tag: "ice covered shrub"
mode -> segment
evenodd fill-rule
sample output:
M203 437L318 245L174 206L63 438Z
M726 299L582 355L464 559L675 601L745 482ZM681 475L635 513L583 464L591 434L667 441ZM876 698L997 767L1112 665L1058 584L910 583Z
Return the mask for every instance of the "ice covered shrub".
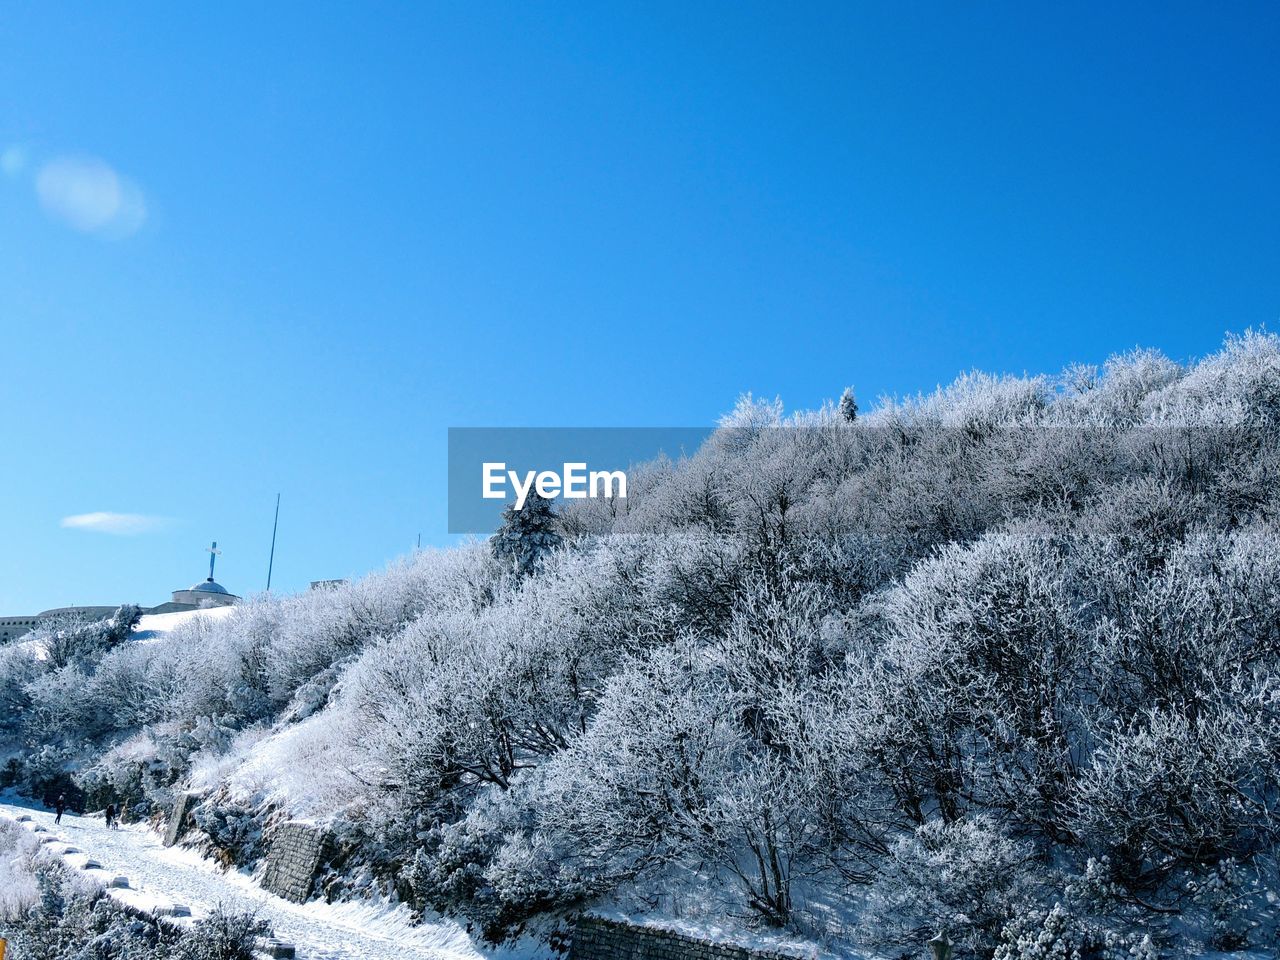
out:
M22 768L22 785L25 793L49 805L61 794L67 794L69 798L78 798L81 793L68 770L71 759L75 756L74 747L44 745L27 755Z
M1072 918L1059 903L1047 912L1029 911L1012 919L1001 931L1001 941L993 956L993 960L1086 960L1088 956L1085 938L1073 925Z
M170 706L169 700L176 692L174 676L162 647L152 644L126 644L112 650L99 661L90 681L89 694L101 707L106 725L113 731L127 731L164 720Z
M127 797L142 810L172 807L177 780L187 771L190 758L186 750L186 741L170 723L144 728L96 757L93 763L78 773L77 780L86 790L104 796L112 794L118 797Z
M1072 803L1074 832L1086 843L1109 857L1118 879L1132 891L1154 891L1180 871L1213 866L1230 857L1249 859L1274 836L1268 818L1259 815L1275 792L1273 766L1278 743L1237 707L1225 706L1194 716L1180 709L1154 709L1117 730L1105 740L1075 787Z
M175 954L175 960L258 960L257 940L269 933L268 923L252 913L231 911L220 905L212 912L196 921L183 939Z
M1150 394L1144 405L1149 418L1173 420L1198 426L1225 426L1245 424L1258 429L1274 428L1280 420L1280 335L1250 329L1243 334L1228 336L1222 350L1206 357L1190 367L1182 377L1174 379L1166 386Z
M38 900L41 893L31 866L38 847L35 837L15 822L5 819L0 821L0 922L8 923L17 922Z
M1135 476L1132 471L1126 471L1126 476L1102 489L1088 501L1080 515L1075 518L1075 533L1099 555L1099 559L1120 565L1109 573L1122 578L1116 586L1124 586L1127 579L1160 566L1168 553L1176 548L1190 532L1216 512L1212 501L1188 489L1181 478L1143 472ZM1116 599L1123 600L1127 594L1121 593Z
M601 706L585 733L550 761L526 787L534 793L540 828L557 837L557 843L582 869L608 884L632 877L648 867L687 856L697 856L715 830L710 811L718 785L731 769L734 740L734 711L729 693L698 651L688 648L659 650L609 680Z
M660 867L706 865L731 884L756 916L779 925L790 919L793 879L815 868L826 842L839 832L837 804L862 799L845 771L846 733L834 717L831 663L821 632L822 591L798 586L791 591L755 580L720 640L702 650L688 640L633 657L605 683L592 718L579 730L571 712L550 713L564 668L559 643L517 648L502 660L505 675L525 678L523 692L503 687L500 701L478 700L485 712L502 703L506 711L487 721L457 708L416 709L409 715L474 717L461 732L446 727L454 750L504 727L524 766L513 778L491 779L463 821L432 832L435 844L418 870L418 896L442 910L448 903L473 912L481 902L505 911L568 903ZM533 724L550 715L563 733L563 746L537 754L538 742L512 721ZM421 659L437 685L466 660L456 655L449 665ZM579 691L595 681L581 653L573 670ZM529 691L543 691L542 703L529 702ZM471 685L472 702L488 689Z
M546 909L579 900L592 889L592 885L579 874L571 864L559 861L543 836L536 834L531 836L515 833L505 838L492 857L484 873L485 880L492 888L498 902L512 906L519 905L531 915Z
M797 879L817 872L840 855L829 856L836 843L855 856L879 847L878 830L870 824L862 757L844 720L849 698L837 662L841 652L824 627L832 602L829 592L819 585L795 580L790 570L774 577L746 578L735 612L722 636L708 645L713 695L724 697L733 713L729 762L709 784L714 792L708 819L717 826L706 834L703 855L730 875L743 892L747 905L764 921L781 927L791 921L794 904L792 891Z
M851 657L863 748L875 759L905 818L920 824L933 804L944 819L959 819L970 805L994 806L1053 835L1060 828L1062 796L1076 761L1072 747L1082 723L1076 689L1088 659L1087 639L1075 605L1060 542L1033 527L1024 526L988 534L973 543L944 548L867 606L865 631L882 640L878 648L865 644Z
M951 823L932 819L911 834L894 841L876 879L868 891L863 922L863 935L873 942L909 945L922 944L941 929L959 946L983 956L993 950L1006 923L1035 903L1033 874L1045 868L1036 862L1031 845L1009 837L991 817L978 815Z
M1149 934L1121 934L1093 922L1075 916L1058 902L1050 910L1030 909L1011 920L1001 931L1000 942L993 955L993 960L1160 960L1161 954Z
M1187 369L1155 350L1132 350L1109 358L1100 376L1096 367L1073 366L1064 372L1061 395L1055 411L1061 421L1096 426L1123 426L1141 421L1145 415L1145 406L1148 398L1175 383L1186 375Z
M612 677L586 730L513 788L529 812L526 857L546 856L551 864L537 869L562 884L565 864L590 888L605 889L660 867L703 868L735 887L744 904L762 921L783 926L790 919L794 878L814 869L832 820L827 787L837 796L857 797L840 767L840 752L827 749L836 738L826 737L830 688L812 593L798 589L782 596L762 585L754 600L745 603L720 642L701 649L688 641L653 650Z
M23 723L31 731L40 731L39 736L51 742L83 736L90 739L97 739L112 730L106 704L93 697L90 688L91 676L82 666L73 663L46 674L28 684L26 691L31 700Z
M346 669L357 658L353 656L336 662L323 670L299 686L281 716L285 722L298 722L309 718L328 704L331 695Z
M125 641L142 615L141 608L131 603L118 608L112 616L97 621L74 616L42 623L25 639L41 645L50 664L57 669L73 663L94 663L106 653Z
M1274 585L1280 572L1275 530L1256 524L1228 534L1202 528L1189 532L1181 543L1164 542L1160 564L1143 564L1141 554L1119 554L1112 539L1079 552L1080 581L1103 584L1096 608L1099 614L1093 641L1097 691L1114 718L1125 724L1147 707L1173 708L1193 715L1239 700L1238 696L1274 675L1279 636L1274 623L1280 606Z
M260 859L264 851L262 824L256 811L232 799L224 792L219 792L195 807L192 813L195 824L209 839L226 862L239 866L248 865Z
M15 643L0 647L0 734L14 736L21 732L32 699L27 690L28 685L44 672L46 665L37 659L29 645Z
M432 911L442 913L473 913L478 909L482 910L488 894L485 890L484 869L493 856L502 837L496 831L479 826L475 813L462 821L425 832L424 845L414 852L403 875L403 895L421 913Z
M274 622L262 652L262 667L273 705L284 706L298 687L336 662L358 652L376 639L393 635L426 611L437 607L481 603L493 585L494 573L483 546L469 546L447 551L424 550L376 575L329 590L311 591L275 603L271 612Z
M1275 863L1260 857L1260 862L1249 868L1233 859L1224 860L1211 869L1186 881L1185 890L1190 902L1186 911L1205 931L1205 946L1222 951L1239 951L1248 947L1280 949L1280 906L1274 892L1276 888Z
M464 915L479 924L483 937L495 943L504 939L521 923L540 912L572 905L606 886L583 874L563 849L553 849L551 837L531 831L535 812L527 806L540 795L518 783L512 794L491 787L479 797L462 820L427 831L404 876L410 900L417 910Z

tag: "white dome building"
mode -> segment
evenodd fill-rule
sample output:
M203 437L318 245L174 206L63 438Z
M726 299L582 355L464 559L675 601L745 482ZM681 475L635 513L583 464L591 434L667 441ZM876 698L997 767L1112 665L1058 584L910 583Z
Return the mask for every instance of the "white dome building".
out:
M215 540L209 549L211 555L209 576L205 581L197 583L188 588L172 591L172 601L148 611L152 613L164 613L233 605L239 602L241 598L231 593L213 578L216 557L220 554Z
M239 603L241 599L214 580L214 565L219 552L215 541L209 549L211 556L208 578L187 588L173 591L171 600L155 607L143 608L145 614L163 614L229 606ZM113 615L120 605L112 606L80 606L51 609L35 615L0 616L0 643L6 643L24 636L46 621L70 617L88 620L100 620Z
M172 591L172 603L189 605L195 607L209 607L230 605L238 602L240 598L231 593L211 578L196 584L187 589Z

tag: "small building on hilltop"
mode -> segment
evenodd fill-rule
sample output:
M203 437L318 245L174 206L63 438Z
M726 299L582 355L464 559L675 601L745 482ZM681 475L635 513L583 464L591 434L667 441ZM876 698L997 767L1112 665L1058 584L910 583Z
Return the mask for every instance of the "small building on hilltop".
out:
M241 599L214 580L214 565L219 552L216 541L208 549L211 555L208 579L186 588L173 591L169 601L155 607L142 609L145 614L158 614L189 611L237 604ZM80 606L51 609L38 614L0 617L0 644L15 640L48 621L65 618L78 618L88 620L100 620L112 616L118 606Z

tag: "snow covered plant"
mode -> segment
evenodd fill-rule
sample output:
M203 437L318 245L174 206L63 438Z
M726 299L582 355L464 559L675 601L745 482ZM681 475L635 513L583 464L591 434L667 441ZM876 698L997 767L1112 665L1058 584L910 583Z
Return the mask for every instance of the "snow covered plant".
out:
M268 924L252 913L231 911L219 905L215 910L197 920L181 942L175 956L175 960L257 960L260 956L258 949L258 939L270 932Z
M0 922L9 923L17 921L39 900L40 892L33 866L35 857L39 848L35 837L12 820L0 820Z
M1222 861L1213 870L1188 880L1185 888L1193 906L1188 912L1201 912L1205 915L1202 929L1207 930L1206 947L1225 951L1245 949L1251 942L1280 948L1280 906L1275 897L1276 874L1274 861L1261 857L1252 867L1247 868L1233 859Z
M977 809L1051 837L1063 835L1063 797L1079 762L1084 708L1077 695L1087 675L1088 634L1075 599L1062 542L1033 527L1018 526L942 550L914 568L902 582L862 605L862 621L856 621L847 666L850 741L886 798L885 825L917 826L934 813L951 822Z
M712 810L719 788L731 774L736 743L731 697L698 651L687 648L659 650L608 681L599 711L584 734L555 756L527 783L536 829L550 837L554 853L584 873L612 884L635 876L653 866L687 858L724 855Z
M1271 840L1272 829L1262 813L1275 793L1273 765L1280 743L1256 727L1240 710L1224 709L1196 716L1180 709L1154 710L1111 734L1078 784L1072 802L1076 831L1106 851L1119 877L1138 894L1155 891L1177 872L1244 856Z
M664 866L706 867L738 887L748 909L767 923L783 925L792 919L794 880L823 868L825 844L831 836L832 799L857 795L842 782L842 752L833 749L831 691L818 629L822 592L801 588L778 590L756 583L720 645L704 648L687 640L634 661L608 682L588 728L512 789L527 810L528 838L517 863L541 854L606 888ZM506 847L503 853L510 859L517 848Z
M209 839L216 849L219 859L230 865L243 866L255 862L264 853L263 826L257 811L228 797L225 791L220 791L195 807L192 813L195 823Z
M86 620L80 617L70 617L52 620L37 627L26 640L42 647L46 659L55 669L78 663L94 663L107 652L125 641L141 616L142 610L134 604L121 606L111 617L99 620Z
M1048 910L1030 909L1011 920L1002 930L1000 942L993 955L993 960L1160 960L1161 954L1149 933L1124 934L1075 916L1059 902Z
M983 957L995 949L1005 924L1035 905L1038 882L1043 882L1043 866L1037 864L1031 845L1008 837L992 818L981 815L950 823L934 819L893 843L876 879L867 892L862 922L866 939L879 944L920 945L941 929L958 945Z

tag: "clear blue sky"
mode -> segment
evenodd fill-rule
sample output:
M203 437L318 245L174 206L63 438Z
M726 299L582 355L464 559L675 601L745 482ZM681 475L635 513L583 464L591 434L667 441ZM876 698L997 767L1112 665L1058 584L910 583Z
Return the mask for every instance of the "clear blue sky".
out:
M155 602L204 575L204 546L215 536L224 550L218 579L240 593L263 588L274 494L284 492L276 586L364 573L423 541L445 544L445 437L449 425L698 425L710 423L746 389L807 408L855 383L862 398L927 389L965 369L1050 371L1143 344L1182 358L1213 351L1226 331L1276 323L1280 297L1280 8L1275 4L426 4L76 4L5 3L0 19L0 615L71 603ZM129 536L60 526L63 517L102 511L168 518L153 530Z

